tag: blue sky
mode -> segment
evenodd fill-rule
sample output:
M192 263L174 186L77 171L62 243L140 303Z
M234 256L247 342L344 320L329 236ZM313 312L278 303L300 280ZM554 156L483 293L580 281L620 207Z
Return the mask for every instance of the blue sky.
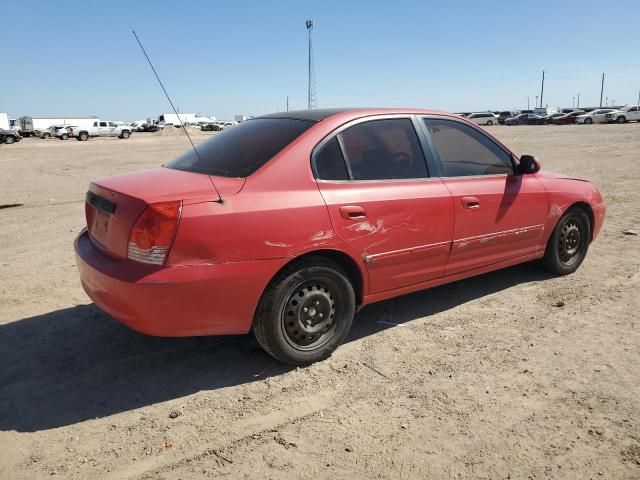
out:
M581 93L581 105L598 105L601 73L606 72L605 96L619 104L636 102L640 85L640 2L636 0L606 2L598 1L408 1L176 1L105 0L83 2L5 1L2 7L3 50L14 55L4 55L0 68L0 110L13 116L94 115L116 120L136 120L171 110L130 31L135 28L180 111L212 114L223 120L237 114L255 115L285 109L287 94L292 108L306 108L307 80L306 18L315 19L314 45L318 106L407 106L459 111L526 107L528 95L532 106L540 92L540 73L546 69L544 104L571 107L573 95Z

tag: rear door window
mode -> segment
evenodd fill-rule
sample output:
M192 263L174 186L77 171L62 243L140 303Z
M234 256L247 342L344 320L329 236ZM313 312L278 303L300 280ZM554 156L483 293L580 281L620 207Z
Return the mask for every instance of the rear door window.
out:
M423 178L428 177L427 167L421 146L411 120L407 118L395 118L366 121L355 125L338 134L341 145L353 180L377 180Z
M508 174L513 174L513 165L510 154L489 138L474 128L454 120L431 118L424 118L423 120L428 130L435 148L438 153L444 170L445 176L450 177Z
M175 169L228 177L247 177L267 162L298 137L312 126L314 122L305 120L269 118L257 118L240 123L232 128L226 129L212 138L196 146L199 156L191 148L175 160L167 164L166 167Z

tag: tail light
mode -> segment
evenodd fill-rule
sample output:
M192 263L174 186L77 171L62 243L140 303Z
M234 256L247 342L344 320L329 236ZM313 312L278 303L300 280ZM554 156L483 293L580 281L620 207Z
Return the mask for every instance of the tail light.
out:
M162 265L165 261L175 236L181 213L182 201L176 201L150 204L139 217L130 234L128 246L128 258L139 262L157 265Z

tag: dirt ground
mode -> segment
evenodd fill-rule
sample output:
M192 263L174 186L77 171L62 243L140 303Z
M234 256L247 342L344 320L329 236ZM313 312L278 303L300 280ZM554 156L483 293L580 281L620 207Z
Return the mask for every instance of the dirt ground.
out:
M251 336L159 340L129 331L93 306L80 287L71 244L84 223L83 199L89 179L159 165L188 147L184 138L137 134L128 140L94 139L87 142L27 139L15 145L0 145L0 205L20 204L24 206L0 209L0 479L68 478L73 479L334 478L512 478L639 479L640 471L640 237L622 234L626 228L640 229L640 123L620 125L521 127L490 127L491 131L519 152L537 155L546 168L586 177L598 184L609 207L604 229L578 273L562 278L551 277L532 265L525 265L369 306L359 313L347 342L330 359L302 370L281 366L263 353Z

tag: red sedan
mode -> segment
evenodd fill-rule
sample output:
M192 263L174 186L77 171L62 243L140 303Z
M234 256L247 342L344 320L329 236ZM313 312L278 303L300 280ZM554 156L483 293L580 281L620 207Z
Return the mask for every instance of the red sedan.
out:
M83 288L95 303L118 320L140 332L162 336L245 334L252 329L265 350L280 361L303 365L328 357L345 338L357 309L368 304L535 259L560 276L576 271L602 226L606 207L597 188L587 181L541 170L538 161L529 155L518 156L485 131L457 115L414 109L338 109L279 113L252 119L222 132L162 167L93 181L86 196L86 226L74 244Z

